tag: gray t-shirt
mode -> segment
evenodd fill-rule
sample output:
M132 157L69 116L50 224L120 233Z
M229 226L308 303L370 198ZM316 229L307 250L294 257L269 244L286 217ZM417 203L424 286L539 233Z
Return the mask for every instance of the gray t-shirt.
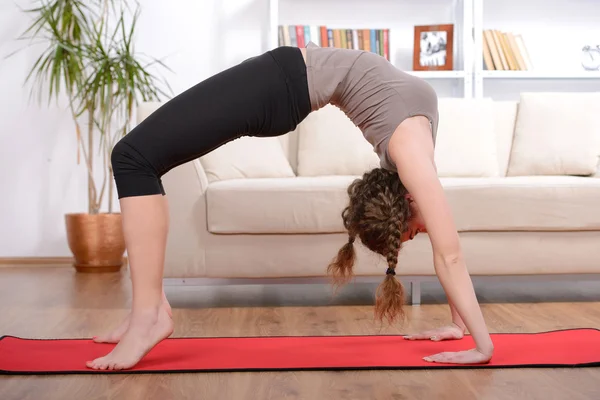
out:
M389 140L399 124L407 118L420 115L428 118L431 125L434 144L436 137L439 117L437 95L433 88L424 80L399 70L383 57L369 51L326 47L320 47L310 41L306 48L307 77L312 111L316 111L326 105L331 104L340 108L363 133L364 137L373 147L380 159L382 168L397 171L387 151Z

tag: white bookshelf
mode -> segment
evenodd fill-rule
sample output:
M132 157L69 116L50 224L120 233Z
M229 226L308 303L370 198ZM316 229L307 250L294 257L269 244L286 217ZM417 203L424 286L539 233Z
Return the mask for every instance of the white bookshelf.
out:
M587 44L600 44L600 2L585 0L504 0L500 2L496 0L473 0L474 61L474 96L504 99L517 99L520 93L526 91L600 91L600 71L586 71L580 64L581 49ZM483 32L486 28L522 34L533 68L526 71L508 71L486 70L483 60Z
M420 77L424 79L464 79L467 75L467 71L413 71L409 70L405 71L415 76Z
M574 72L552 71L490 71L484 70L479 73L483 79L529 79L560 80L579 80L600 79L600 71L584 71Z
M584 44L600 44L600 26L598 16L600 12L600 1L584 0L341 0L269 0L269 48L278 47L278 25L324 25L331 29L340 28L369 29L390 28L390 60L396 67L430 82L441 96L468 97L516 98L521 91L600 91L600 71L585 71L579 62L579 53ZM454 24L454 71L412 71L412 53L414 25ZM493 29L522 33L527 49L530 54L534 68L529 71L489 71L484 69L483 54L483 29Z
M311 25L326 26L330 29L390 29L390 60L396 67L430 82L434 88L446 96L461 97L471 97L473 92L472 49L473 45L472 34L472 0L297 0L269 0L269 49L279 46L278 31L279 25ZM430 25L433 24L454 24L454 71L412 71L412 55L414 39L414 25ZM420 15L417 19L398 18L397 15Z

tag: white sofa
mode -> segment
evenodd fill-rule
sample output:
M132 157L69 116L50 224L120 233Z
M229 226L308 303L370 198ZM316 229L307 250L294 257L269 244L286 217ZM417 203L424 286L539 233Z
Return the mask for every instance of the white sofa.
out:
M445 98L439 99L440 121L436 151L438 173L454 213L469 271L474 276L577 276L600 273L600 175L597 168L600 151L600 93L523 93L519 102ZM379 166L377 157L359 131L339 109L329 106L313 113L292 132L277 138L243 138L233 141L201 158L175 168L162 178L168 196L171 220L164 277L170 282L222 282L296 282L326 279L326 266L347 239L341 220L341 212L347 201L346 189L349 183L370 168ZM405 244L399 258L398 278L413 284L413 303L419 302L418 282L435 276L430 245L426 235L419 235L416 239ZM381 281L386 269L385 260L358 245L357 277ZM138 110L138 120L142 120L160 105L146 102Z

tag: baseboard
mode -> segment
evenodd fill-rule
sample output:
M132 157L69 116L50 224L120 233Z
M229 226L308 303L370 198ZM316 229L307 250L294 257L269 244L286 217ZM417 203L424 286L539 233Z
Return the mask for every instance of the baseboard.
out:
M0 257L0 267L6 267L24 265L32 266L45 267L67 266L72 265L73 261L74 261L72 257ZM126 256L124 259L124 265L128 264Z
M47 266L58 266L69 265L73 263L73 257L0 257L0 267L23 265L46 267Z

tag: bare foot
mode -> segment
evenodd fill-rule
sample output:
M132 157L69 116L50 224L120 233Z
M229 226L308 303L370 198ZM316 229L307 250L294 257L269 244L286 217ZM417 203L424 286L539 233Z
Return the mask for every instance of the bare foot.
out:
M131 311L126 317L122 323L114 330L110 333L106 334L102 336L95 336L91 339L97 343L118 343L129 327Z
M454 340L463 339L466 330L453 323L451 325L435 329L427 330L423 332L416 334L403 336L406 340L430 340L435 341L450 340Z
M425 361L435 363L467 364L483 364L487 363L491 360L492 356L493 350L489 353L485 353L481 352L476 349L471 349L471 350L455 352L446 352L440 353L423 358Z
M166 308L162 306L157 309L147 310L132 314L128 328L115 348L107 355L85 363L89 368L100 370L120 370L132 368L154 347L160 342L170 336L173 331L173 321Z
M118 343L128 329L130 323L131 313L129 313L124 320L116 329L109 333L101 336L95 336L91 339L97 343ZM162 308L163 306L172 319L172 310L170 305L163 291Z

